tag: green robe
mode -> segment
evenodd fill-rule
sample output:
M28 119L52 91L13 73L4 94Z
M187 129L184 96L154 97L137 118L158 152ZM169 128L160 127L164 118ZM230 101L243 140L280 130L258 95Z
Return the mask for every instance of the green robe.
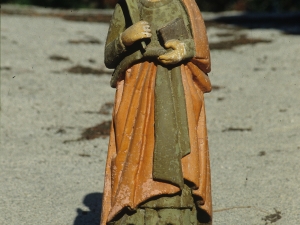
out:
M140 14L140 19L149 22L152 33L152 37L145 50L142 60L154 61L157 65L157 73L155 85L155 145L154 156L153 177L158 180L169 182L183 188L184 183L183 178L181 164L181 158L190 152L187 117L186 112L186 106L183 87L181 78L180 65L170 66L166 66L160 63L157 58L162 52L166 52L164 45L157 35L157 30L177 18L182 18L190 38L182 40L179 40L185 44L186 53L184 60L192 58L195 54L194 49L194 42L190 31L188 17L180 1L176 0L163 0L156 2L152 2L145 0L141 0L138 5ZM105 56L112 61L118 62L127 56L122 54L126 52L125 46L118 39L110 43L109 48L113 48L117 56L113 58L111 55ZM140 54L139 46L140 42L128 48L127 55ZM123 24L118 20L116 22L120 34L127 25L129 22L125 20ZM129 17L125 15L120 15L119 18ZM122 10L116 12L124 14Z

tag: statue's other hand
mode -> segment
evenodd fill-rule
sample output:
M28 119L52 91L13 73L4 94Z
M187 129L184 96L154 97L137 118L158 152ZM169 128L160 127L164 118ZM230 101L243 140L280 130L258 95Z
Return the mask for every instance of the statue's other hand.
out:
M145 38L151 38L152 35L149 23L145 21L139 21L126 29L121 35L121 39L122 43L126 46L130 46L131 45L138 40Z
M172 48L173 50L168 52L164 54L159 56L158 59L161 62L165 64L175 64L181 61L184 57L186 55L186 51L185 44L175 39L173 39L166 42L165 45L166 48Z

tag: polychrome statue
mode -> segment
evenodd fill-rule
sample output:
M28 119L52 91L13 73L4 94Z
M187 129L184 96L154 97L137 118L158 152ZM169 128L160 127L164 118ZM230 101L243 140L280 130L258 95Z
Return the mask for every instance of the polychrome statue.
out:
M111 86L116 88L115 103L107 158L101 225L149 225L185 225L212 224L212 209L210 171L204 101L204 93L211 91L211 85L207 74L210 70L210 56L205 27L201 14L194 0L121 0L116 6L110 25L105 48L105 63L107 67L115 69L111 82Z

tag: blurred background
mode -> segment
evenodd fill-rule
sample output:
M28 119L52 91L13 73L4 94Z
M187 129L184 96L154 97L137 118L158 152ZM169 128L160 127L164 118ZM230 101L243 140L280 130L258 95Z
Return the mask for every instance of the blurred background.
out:
M112 9L118 0L1 0L1 44L0 87L1 91L0 150L0 186L0 225L23 224L37 225L70 224L77 225L99 225L104 172L115 90L109 86L112 71L104 67L104 48ZM212 71L210 75L213 91L206 96L207 119L212 170L214 224L297 225L300 220L300 197L299 193L300 175L300 109L300 0L196 0L202 12L207 30L212 61Z
M209 0L211 1L196 0L196 1L203 12L204 11L217 12L229 10L245 11L252 12L294 12L300 10L300 0ZM2 3L18 4L27 5L33 5L46 7L57 8L72 8L76 9L81 8L113 8L118 0L1 0Z

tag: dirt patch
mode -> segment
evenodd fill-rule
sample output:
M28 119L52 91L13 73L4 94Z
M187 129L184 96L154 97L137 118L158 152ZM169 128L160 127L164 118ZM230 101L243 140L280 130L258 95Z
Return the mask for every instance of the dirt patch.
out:
M232 33L216 33L218 34L214 34L218 37L231 37L235 35Z
M79 156L84 157L91 157L91 155L89 154L83 153L78 154Z
M74 142L86 140L91 140L102 137L103 138L108 137L110 133L111 124L111 120L107 121L105 121L95 126L84 129L85 130L81 133L81 137L76 139L71 140L67 140L63 141L64 144L71 143L69 142ZM84 157L88 157L86 156L81 156Z
M93 38L91 38L87 40L78 39L74 40L68 40L68 43L71 44L102 44L102 43L99 39Z
M240 132L247 131L252 131L252 128L242 128L234 127L231 127L227 128L221 131L224 132L230 132L235 131L236 133L236 131Z
M82 132L80 140L89 140L96 139L96 138L109 136L110 132L111 124L111 120L107 121L105 121L100 124L97 125L93 127L87 128Z
M281 212L276 210L274 207L275 212L274 214L270 214L262 218L262 221L263 219L266 223L264 224L267 225L270 223L274 223L283 217L281 217Z
M108 102L102 105L100 110L99 113L101 114L108 115L112 113L112 110L114 106L114 103L112 102Z
M102 14L94 15L84 14L86 15L62 15L61 18L66 20L73 21L90 22L99 22L97 23L104 22L109 23L111 19L111 15Z
M212 85L212 90L215 90L213 91L218 90L225 88L224 86Z
M231 15L233 16L227 15L221 16L209 21L213 25L216 23L220 24L224 24L233 26L242 27L246 29L276 29L281 30L284 34L299 35L300 33L300 25L299 27L300 14L297 12L292 12L280 13L276 12L268 13L243 13L239 15Z
M111 75L111 73L102 69L97 69L85 66L77 65L75 66L74 66L68 69L66 69L67 72L75 74L80 74L84 75L88 74L99 75L97 76L102 75L108 74L106 75Z
M19 8L11 9L5 9L1 8L1 14L4 15L16 15L36 17L56 17L61 18L65 20L72 21L90 22L94 22L101 23L99 22L109 23L111 19L111 15L109 14L98 12L100 13L93 13L93 14L86 12L88 13L80 13L80 14L76 11L71 12L66 10L60 10L60 12L39 12L33 9L17 9Z
M244 45L253 45L259 43L271 43L272 41L272 40L257 38L249 38L245 35L241 35L236 37L232 40L221 41L216 43L211 43L209 44L210 48L210 50L230 50L234 47Z
M215 28L221 29L225 29L233 31L237 31L244 30L244 28L239 26L225 24L225 23L216 22L212 20L207 20L209 21L204 21L206 28L214 27Z
M265 156L266 154L266 152L264 151L260 151L258 155L259 156Z
M263 71L265 69L263 68L254 67L253 70L254 71Z
M67 57L66 57L58 55L52 55L48 58L51 60L58 61L72 61Z
M95 114L110 115L112 114L112 110L114 106L114 103L112 102L108 102L104 104L103 104L100 109L99 111L84 111L84 113L89 114Z
M64 128L60 128L54 133L57 134L66 134L67 132Z
M0 67L0 70L7 70L7 71L11 70L11 67L7 66L2 66L4 67Z

